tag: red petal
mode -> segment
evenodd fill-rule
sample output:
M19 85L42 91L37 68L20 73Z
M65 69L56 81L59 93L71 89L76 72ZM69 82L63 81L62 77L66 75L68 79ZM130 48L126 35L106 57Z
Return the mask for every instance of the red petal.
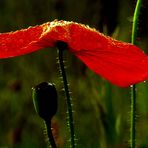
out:
M129 44L124 47L122 46L117 46L119 47L113 46L100 50L90 50L92 51L86 50L85 52L85 50L80 53L78 53L76 54L78 58L82 60L90 69L98 74L99 74L108 80L112 83L122 87L125 87L142 81L148 78L148 59L146 55L142 52L135 46Z
M71 22L61 21L52 21L54 22L44 24L39 26L31 27L30 28L14 32L0 34L0 58L5 58L25 54L41 49L45 47L54 47L57 41L63 41L67 43L70 51L72 52L86 64L93 71L107 79L114 84L121 86L128 86L142 81L148 78L148 57L137 47L128 43L126 43L111 39L111 38L103 35L95 30L85 26L81 24Z
M70 48L71 53L72 52L81 60L93 71L98 74L110 81L112 83L122 87L130 86L131 85L142 81L148 78L148 56L145 55L144 52L137 47L131 44L115 40L100 33L94 30L79 24L71 24L70 28L69 26L69 31L71 39L68 43Z
M61 21L54 21L52 22L43 24L39 26L31 27L27 28L29 29L24 29L13 32L5 33L1 33L0 36L0 58L5 58L17 56L30 53L41 49L45 47L54 47L57 40L59 40L67 42L70 40L68 34L69 34L68 29L70 23L71 25L71 22Z

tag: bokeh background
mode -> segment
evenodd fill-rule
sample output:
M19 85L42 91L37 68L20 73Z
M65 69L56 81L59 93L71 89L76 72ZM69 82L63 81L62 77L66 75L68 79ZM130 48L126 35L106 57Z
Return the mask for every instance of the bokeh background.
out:
M57 50L54 48L49 48L28 55L7 59L0 59L0 148L43 148L47 146L45 141L43 121L36 114L33 106L32 97L32 87L41 82L46 81L54 83L58 91L58 111L52 122L53 130L59 148L69 148L69 134L67 130L66 117L66 103L64 93L62 90L63 86L60 77L57 61ZM91 71L80 61L73 55L67 52L64 55L66 63L68 81L72 92L71 97L73 98L74 118L77 143L77 148L129 148L129 143L130 109L130 88L120 88L111 84L102 78L96 75ZM0 32L8 32L54 20L55 19L80 22L95 28L104 33L122 41L130 42L131 37L132 19L136 1L134 0L128 1L130 0L0 0ZM136 126L137 148L148 148L148 82L144 82L137 85L137 122ZM138 45L148 54L148 0L143 0L143 3L140 15L138 33Z

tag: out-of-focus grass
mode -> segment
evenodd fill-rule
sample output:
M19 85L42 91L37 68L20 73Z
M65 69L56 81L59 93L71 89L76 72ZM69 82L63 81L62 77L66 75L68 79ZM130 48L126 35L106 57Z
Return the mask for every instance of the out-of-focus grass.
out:
M0 147L39 148L47 147L44 139L43 130L44 126L40 118L36 114L34 110L31 95L31 88L35 85L43 81L49 81L55 83L59 94L58 111L56 116L53 120L54 131L58 142L61 147L68 147L67 142L69 134L66 127L66 105L64 95L62 91L62 84L59 75L58 66L56 58L57 56L55 47L54 48L46 49L27 55L9 59L0 59ZM129 126L130 94L130 88L119 88L110 84L102 78L96 75L88 69L77 59L69 53L65 52L68 79L72 93L74 108L74 115L77 144L77 148L127 148L128 146L127 142L129 138ZM95 1L79 1L75 0L69 1L55 1L49 0L39 1L31 0L33 1L25 0L20 1L14 0L1 0L0 3L0 30L1 32L13 30L31 25L43 23L57 18L76 21L89 24L93 27L100 28L100 30L108 29L108 26L102 18L107 17L109 15L100 9L104 8L101 0ZM145 83L138 84L137 89L137 141L138 147L143 148L148 147L148 133L146 132L148 129L148 109L147 111L148 102L147 98L148 94L147 90L148 86L147 82ZM127 1L122 0L121 2L117 1L117 23L114 29L119 28L116 38L125 41L130 41L131 27L131 20L134 7L134 3L132 4ZM139 34L143 40L140 42L140 46L146 51L147 45L146 35ZM111 21L115 21L113 17Z

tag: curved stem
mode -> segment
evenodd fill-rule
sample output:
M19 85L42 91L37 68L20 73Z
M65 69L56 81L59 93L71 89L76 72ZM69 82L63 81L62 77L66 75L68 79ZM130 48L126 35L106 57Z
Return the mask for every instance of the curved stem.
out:
M135 148L136 138L136 87L134 84L133 87L131 89L131 121L130 136L130 146L131 148ZM137 33L138 25L138 19L140 11L142 0L137 0L136 6L133 19L132 31L131 42L132 44L136 44Z
M140 12L141 4L142 4L142 0L137 0L137 1L134 13L133 19L132 32L131 42L132 44L136 44L137 33L138 25L138 20Z
M67 101L68 115L69 122L68 124L70 129L71 139L70 138L71 144L71 148L75 148L75 139L74 128L73 113L72 105L71 101L71 97L70 97L68 85L67 80L66 74L64 66L63 57L63 51L65 51L60 49L58 50L59 52L59 63L62 75L64 85L65 93Z
M47 134L49 139L49 143L50 143L52 148L57 148L57 146L56 146L54 138L52 133L51 126L51 121L47 122L49 121L45 121L45 123L47 130Z

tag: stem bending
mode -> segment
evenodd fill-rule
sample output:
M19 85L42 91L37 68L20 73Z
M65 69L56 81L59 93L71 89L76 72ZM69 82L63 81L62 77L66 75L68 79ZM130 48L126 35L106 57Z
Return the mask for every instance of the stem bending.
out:
M56 146L54 138L52 133L51 126L51 121L45 121L46 129L47 129L47 133L49 140L50 143L52 148L57 148L57 146Z

